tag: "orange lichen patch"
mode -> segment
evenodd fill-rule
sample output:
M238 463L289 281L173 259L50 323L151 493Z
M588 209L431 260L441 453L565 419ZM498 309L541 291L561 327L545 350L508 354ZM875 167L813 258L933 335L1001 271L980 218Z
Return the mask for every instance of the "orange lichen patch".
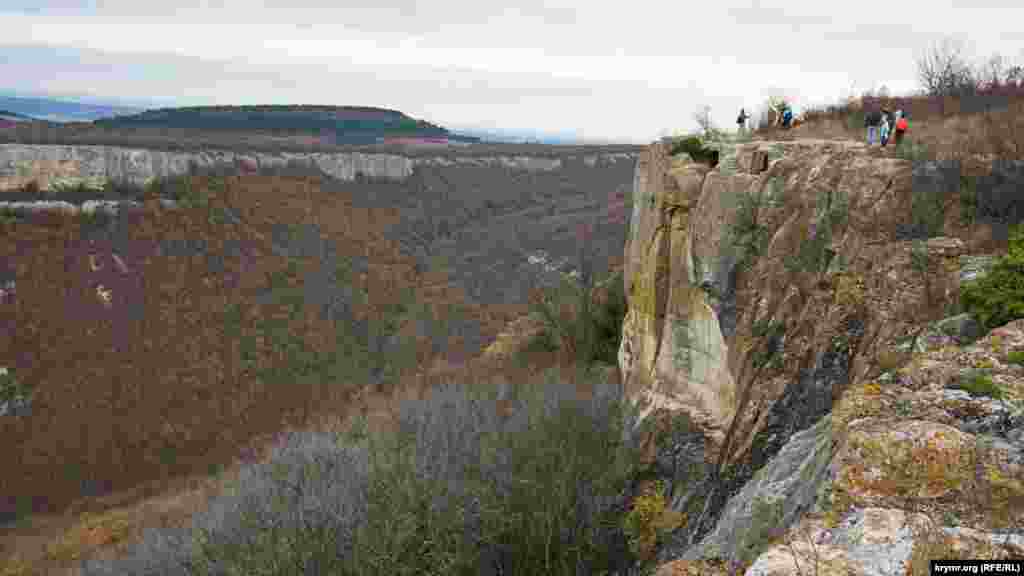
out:
M655 574L656 576L724 576L730 573L728 564L724 561L718 560L678 560L662 565Z
M85 515L80 522L47 547L47 558L54 560L77 560L86 552L118 542L128 536L130 523L126 514L122 513L109 513L97 516Z
M855 498L867 501L895 496L905 498L933 499L946 495L965 486L974 456L973 445L967 436L954 428L940 424L921 421L909 421L896 424L874 420L852 427L841 458L844 463L835 482L842 484Z

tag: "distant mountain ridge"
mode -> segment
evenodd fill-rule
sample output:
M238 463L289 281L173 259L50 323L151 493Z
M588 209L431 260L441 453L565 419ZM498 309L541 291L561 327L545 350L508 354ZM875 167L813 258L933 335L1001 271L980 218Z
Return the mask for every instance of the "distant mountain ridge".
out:
M365 106L289 105L239 105L235 106L200 106L153 109L130 115L94 120L95 125L107 128L159 127L181 129L198 129L216 131L245 131L299 133L315 132L341 144L354 144L373 143L381 139L412 138L476 142L479 138L457 135L442 127L423 120L413 118L397 110Z
M342 106L307 104L293 105L256 105L160 107L145 107L142 102L109 103L93 98L82 102L81 98L11 93L0 90L0 128L9 128L31 120L59 123L90 123L94 126L108 130L177 128L221 132L266 132L292 134L306 137L312 132L318 142L341 145L389 144L442 146L447 144L508 143L554 145L607 144L612 142L589 141L572 132L480 127L465 124L447 128L428 121L414 118L398 110L372 106Z
M8 111L0 108L0 118L14 119L23 120L32 120L32 118L28 116L14 112Z
M102 104L94 104L47 98L0 95L0 110L12 113L25 119L46 120L56 122L88 122L101 118L115 116L122 114L133 114L144 110L144 108Z

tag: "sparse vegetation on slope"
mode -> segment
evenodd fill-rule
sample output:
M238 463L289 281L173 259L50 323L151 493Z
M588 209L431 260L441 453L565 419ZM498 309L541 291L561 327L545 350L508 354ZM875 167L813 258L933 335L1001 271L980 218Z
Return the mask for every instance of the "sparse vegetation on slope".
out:
M1011 233L1009 253L998 259L990 272L975 282L963 287L961 291L961 302L965 309L974 315L981 323L985 331L1019 318L1024 318L1024 261L1024 225L1017 225Z
M592 278L583 280L567 275L562 277L559 286L549 290L534 301L535 314L542 320L544 327L525 348L525 353L534 350L561 351L581 365L588 365L598 362L615 366L621 335L621 325L626 312L626 302L622 273L617 271L596 283Z
M595 382L593 397L581 400L567 376L549 371L541 382L502 388L489 383L452 383L435 389L424 401L402 405L390 432L373 432L360 420L344 434L304 433L289 437L266 461L246 468L232 491L219 496L189 529L149 534L135 555L113 562L92 564L85 575L155 572L163 574L335 574L344 575L439 574L595 574L629 565L631 560L617 502L635 467L634 451L623 435L632 418L617 387ZM594 379L596 375L582 373L573 378Z
M17 297L4 302L2 341L8 367L22 382L35 384L31 418L0 420L0 449L14 456L7 466L21 472L2 476L0 518L24 509L32 494L47 494L47 500L34 499L35 512L58 510L81 496L93 496L201 468L237 450L238 443L279 429L282 421L294 421L345 398L354 388L386 376L380 370L380 343L388 340L389 319L408 321L395 306L411 297L413 263L402 261L395 246L366 232L367 210L346 205L341 197L324 198L319 206L323 231L338 239L337 266L374 254L373 261L394 262L387 270L377 265L324 280L350 286L355 301L335 304L340 310L333 318L318 308L312 292L302 292L297 273L307 277L321 267L317 255L280 252L274 220L301 222L316 183L310 179L248 179L232 177L215 184L205 177L188 177L188 189L205 194L206 200L175 211L130 211L118 217L118 226L106 238L89 219L53 213L22 215L0 235L3 262L18 262ZM236 215L236 221L210 218L219 211ZM262 386L253 376L265 376Z

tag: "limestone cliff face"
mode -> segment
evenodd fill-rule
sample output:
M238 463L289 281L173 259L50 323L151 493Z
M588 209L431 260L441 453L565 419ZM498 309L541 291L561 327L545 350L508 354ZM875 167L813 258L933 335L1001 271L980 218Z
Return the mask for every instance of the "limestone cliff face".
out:
M21 187L35 180L42 189L47 189L55 182L74 184L78 182L97 184L110 180L143 184L154 178L173 176L187 173L191 164L203 168L215 166L236 166L251 170L297 164L315 167L333 178L350 181L358 175L374 178L401 180L409 177L416 166L489 166L532 171L551 171L576 158L549 158L517 156L472 157L468 156L430 156L408 157L392 154L352 153L287 153L235 152L223 150L188 151L178 152L105 146L67 146L0 144L0 191ZM627 152L579 156L581 161L592 167L600 163L634 160L636 156Z
M830 532L832 560L858 574L903 574L926 541L891 530L877 541L906 542L899 555L841 532L877 519L910 518L919 507L902 492L940 480L924 480L912 465L924 455L900 459L862 446L930 446L943 463L948 483L965 503L964 516L984 541L1001 521L1024 522L1024 488L1015 483L1008 504L978 503L971 496L990 489L983 478L963 480L953 471L964 457L1009 474L1024 474L1024 428L1022 409L1008 408L1009 430L995 433L993 450L970 449L984 434L962 414L950 417L948 388L971 363L964 358L988 348L940 337L949 348L943 356L914 338L950 314L961 282L977 276L975 264L1000 251L993 225L977 219L968 225L957 211L962 176L976 177L978 196L995 204L1010 196L998 192L1022 166L979 161L953 166L905 161L855 142L798 140L721 145L721 161L715 168L668 156L667 146L655 144L639 158L634 183L634 208L625 254L625 287L629 301L618 362L628 395L643 408L641 421L660 430L681 418L700 438L673 453L700 453L691 463L705 467L704 475L684 475L663 446L653 450L652 464L669 483L673 508L690 518L657 555L664 562L682 557L685 564L666 565L659 574L687 574L705 568L702 558L756 559L746 535L760 521L757 501L768 502L778 514L768 523L780 530L813 520L808 511L833 512L830 522L809 529ZM913 384L894 375L897 369L922 362L945 362L944 378ZM911 204L936 200L940 218L924 233ZM1010 396L1024 399L1024 374L1012 368L1000 380ZM768 554L758 574L792 573L793 565ZM997 340L1002 347L1021 327L1011 324ZM909 497L934 503L937 492ZM998 350L987 364L1005 365ZM901 471L892 467L896 459L911 467Z
M810 309L811 297L856 274L852 268L878 260L879 245L894 237L909 215L912 168L908 161L870 156L858 142L798 141L739 145L726 150L721 164L716 169L681 158L670 158L664 145L654 145L638 162L634 194L634 210L626 250L625 279L630 308L624 324L619 364L631 393L651 411L659 407L684 407L715 441L721 441L734 418L740 397L740 373L756 353L754 325L787 322L786 360L782 372L809 368L817 351L853 312L844 308ZM813 237L817 226L818 235L828 232L831 238L821 252L834 264L827 271L793 267L792 260ZM752 248L736 237L733 226L742 202L760 203L757 225L764 233ZM760 407L772 402L782 390L777 386L759 386L746 402ZM823 231L827 211L842 212L845 222L829 231ZM749 171L771 158L771 168L755 175Z

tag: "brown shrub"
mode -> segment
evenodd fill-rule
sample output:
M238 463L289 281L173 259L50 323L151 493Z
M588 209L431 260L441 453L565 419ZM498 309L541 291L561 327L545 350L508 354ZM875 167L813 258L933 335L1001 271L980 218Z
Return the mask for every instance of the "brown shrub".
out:
M902 109L909 115L910 129L908 137L929 147L938 159L967 159L977 155L1024 159L1024 85L1003 85L980 90L976 94L960 96L910 96L885 98L869 96L835 105L809 108L803 113L806 121L799 131L799 138L827 131L829 137L835 137L836 127L854 139L862 138L862 111L877 109L884 106L892 110ZM772 128L756 131L761 137L790 139L796 134Z
M309 306L297 317L287 318L280 304L257 304L252 297L265 286L267 275L288 269L286 260L271 250L271 225L276 222L300 223L319 218L320 229L334 240L342 257L366 255L372 265L357 283L370 296L367 305L356 309L357 318L373 317L381 307L400 301L416 283L412 266L383 235L396 213L353 208L340 194L320 194L315 179L231 178L209 206L177 211L146 211L124 215L130 236L129 248L117 254L129 271L126 275L111 257L111 245L85 240L80 217L45 213L5 228L0 238L0 259L16 272L17 297L0 312L0 365L13 367L20 380L35 386L31 415L0 419L0 452L8 456L0 483L0 513L30 501L34 510L57 512L80 497L126 489L161 478L188 474L230 461L247 440L302 422L320 412L343 409L349 392L362 382L257 382L252 371L279 360L282 352L273 341L256 342L254 367L245 368L238 339L226 328L225 312L236 304L244 311L237 330L251 336L259 318L277 318L313 352L335 345L336 328ZM244 250L224 257L223 271L212 272L199 256L168 255L156 247L166 240L200 240L215 254L230 241L238 241ZM209 210L231 204L242 215L243 225L211 221ZM300 274L321 265L315 258L293 259ZM110 293L110 306L104 305L97 292Z

